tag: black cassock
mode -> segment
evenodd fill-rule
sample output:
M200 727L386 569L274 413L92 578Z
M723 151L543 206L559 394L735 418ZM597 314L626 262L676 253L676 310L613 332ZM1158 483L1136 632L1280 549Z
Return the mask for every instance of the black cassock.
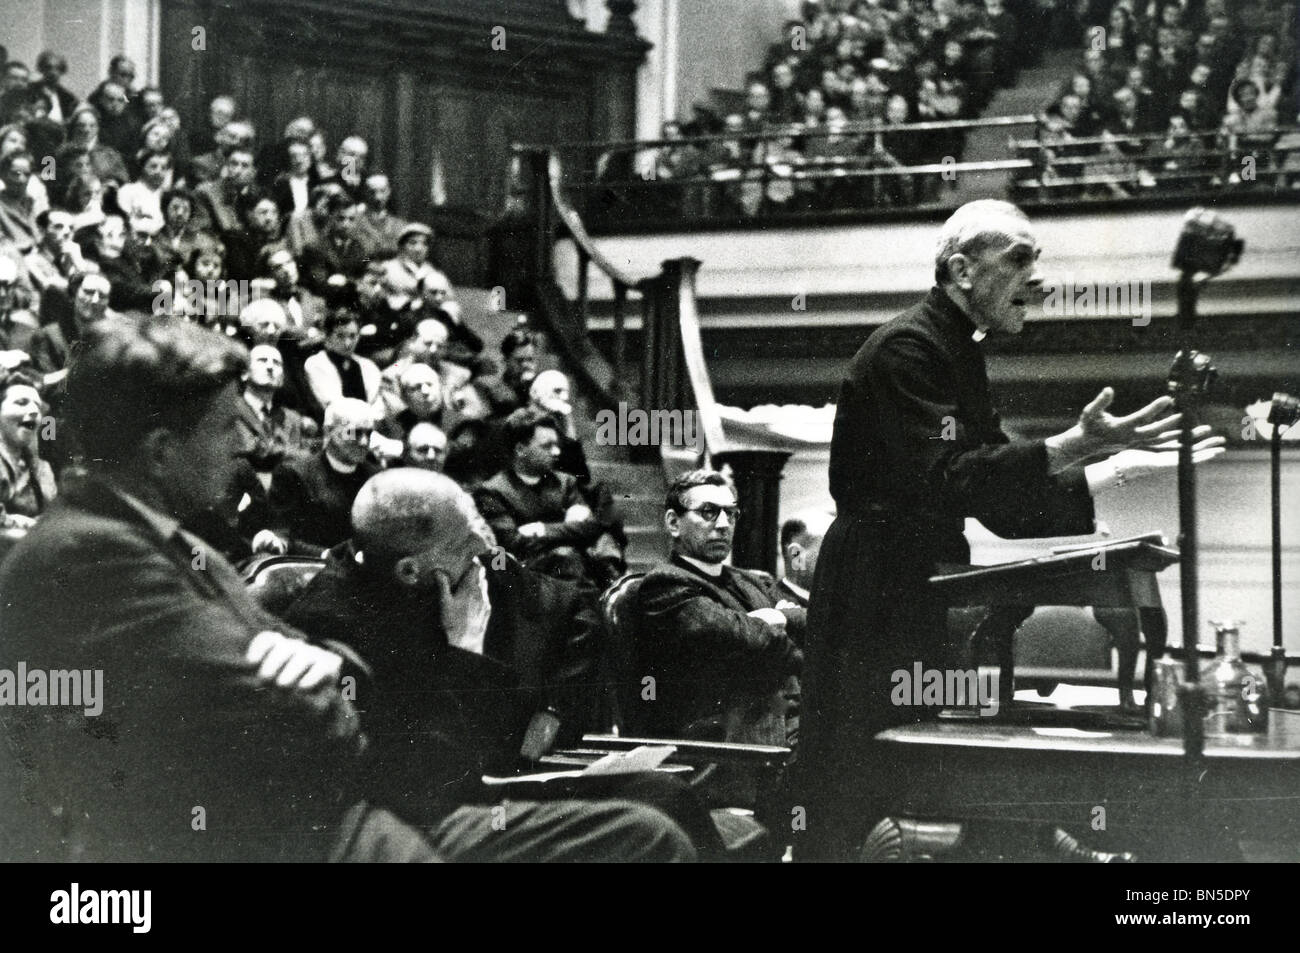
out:
M1010 441L991 402L986 368L972 321L937 287L923 302L874 331L853 359L842 384L830 454L830 488L839 512L821 547L809 609L799 776L794 801L806 810L806 829L795 842L807 858L848 857L880 815L889 789L891 769L871 747L871 738L883 728L937 714L932 710L890 704L893 671L949 667L947 610L926 582L937 564L970 561L963 520L972 516L1000 537L1017 538L1091 533L1094 529L1092 501L1080 466L1050 477L1044 441Z

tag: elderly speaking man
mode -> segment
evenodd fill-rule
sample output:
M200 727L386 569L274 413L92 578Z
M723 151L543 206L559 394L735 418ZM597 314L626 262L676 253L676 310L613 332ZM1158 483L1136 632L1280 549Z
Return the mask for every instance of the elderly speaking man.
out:
M946 609L927 585L937 563L969 563L963 520L973 516L998 535L1013 539L1094 532L1093 493L1176 465L1176 453L1168 452L1180 421L1166 396L1125 417L1107 413L1114 395L1108 387L1083 409L1075 426L1046 440L1012 441L1002 430L992 400L980 342L987 334L1016 334L1042 293L1037 239L1023 212L1005 202L981 199L958 208L940 230L935 258L935 285L924 301L874 331L850 363L842 385L833 434L829 477L839 515L825 537L812 589L804 686L801 760L805 771L797 802L807 809L807 834L797 846L805 859L850 856L882 812L889 771L870 753L873 736L885 727L919 717L917 709L890 705L890 673L916 663L942 668L946 659ZM1199 428L1198 458L1221 454L1222 440Z

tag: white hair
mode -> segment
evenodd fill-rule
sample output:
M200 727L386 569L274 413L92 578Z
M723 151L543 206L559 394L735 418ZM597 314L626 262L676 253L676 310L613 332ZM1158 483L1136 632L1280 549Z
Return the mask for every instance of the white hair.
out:
M556 370L546 370L541 372L534 378L530 388L530 397L535 400L539 399L543 394L562 383L567 388L569 384L568 378L563 372Z
M365 421L367 425L372 426L374 422L374 415L370 406L364 401L354 398L339 398L329 404L324 413L324 427L327 432L340 426L355 427Z
M1029 219L1019 208L1005 200L983 199L966 203L957 209L941 227L936 246L935 261L935 281L941 285L949 280L948 261L955 253L972 254L993 246L1010 244L1014 235L1022 230Z

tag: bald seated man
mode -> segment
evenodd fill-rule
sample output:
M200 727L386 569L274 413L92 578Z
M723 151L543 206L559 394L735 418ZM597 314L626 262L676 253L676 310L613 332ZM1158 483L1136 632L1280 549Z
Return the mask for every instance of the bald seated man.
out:
M406 441L403 463L407 466L429 470L435 472L442 472L447 456L448 437L444 431L433 423L422 422L416 424L411 430Z
M530 572L500 550L468 494L442 474L401 467L376 475L361 488L352 510L353 539L329 552L327 563L286 614L304 633L347 633L348 642L373 668L373 684L355 699L377 757L370 796L429 829L438 853L458 859L495 860L619 859L649 835L672 860L691 854L678 826L657 811L621 800L495 803L500 794L481 784L482 774L508 775L541 757L562 731L569 737L583 729L576 689L592 680L599 616L574 587ZM660 801L711 848L712 823L676 786ZM493 805L508 815L503 830L483 808ZM616 833L630 827L633 843L623 844Z
M401 370L397 378L398 390L404 409L382 421L377 429L387 438L404 442L417 423L432 423L441 427L443 412L443 384L439 373L428 364L416 361L409 364Z

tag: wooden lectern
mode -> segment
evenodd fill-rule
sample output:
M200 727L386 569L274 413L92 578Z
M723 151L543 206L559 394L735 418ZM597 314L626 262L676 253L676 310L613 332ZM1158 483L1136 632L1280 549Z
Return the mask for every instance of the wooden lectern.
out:
M1010 714L1014 693L1014 633L1037 606L1092 606L1099 621L1112 633L1119 653L1119 685L1122 708L1134 709L1132 686L1141 631L1147 646L1146 686L1149 690L1154 660L1164 653L1168 627L1154 574L1179 561L1179 552L1166 546L1163 537L1155 533L1126 539L1057 549L1047 556L988 566L943 566L929 581L950 608L987 607L991 610L970 635L976 659L980 648L992 643L1000 669L1000 709Z

